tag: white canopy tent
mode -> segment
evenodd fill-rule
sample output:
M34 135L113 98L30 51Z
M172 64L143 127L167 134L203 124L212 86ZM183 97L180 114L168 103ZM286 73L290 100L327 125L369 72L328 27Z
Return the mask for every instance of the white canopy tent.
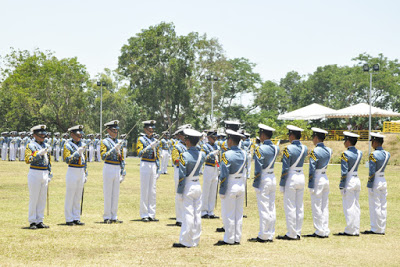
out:
M370 106L366 103L361 103L345 108L329 113L326 114L326 118L340 118L361 117L367 117L369 116L369 112ZM371 116L374 117L400 117L400 113L389 111L375 107L371 106Z
M325 114L336 112L336 110L323 106L319 104L314 103L299 109L277 116L279 120L313 120L325 118Z

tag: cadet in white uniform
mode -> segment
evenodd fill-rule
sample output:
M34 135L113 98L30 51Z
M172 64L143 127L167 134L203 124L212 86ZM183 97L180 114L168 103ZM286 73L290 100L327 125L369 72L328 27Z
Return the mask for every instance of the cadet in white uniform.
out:
M178 196L182 199L183 205L182 217L183 219L180 235L180 243L173 243L173 247L193 247L198 246L200 240L201 230L201 187L199 179L199 173L202 165L205 159L205 154L199 150L196 146L202 133L192 129L184 129L183 133L185 136L185 143L188 150L181 154L179 166L179 184L177 190Z
M387 184L384 173L385 169L390 158L390 153L381 148L384 141L384 136L379 133L370 132L372 145L375 151L370 154L369 161L369 177L367 185L368 189L370 220L371 230L364 231L363 234L377 234L384 235L385 233L387 217Z
M227 144L229 150L223 153L221 159L221 172L219 177L220 183L221 213L225 230L224 239L217 242L214 246L231 245L239 245L241 240L243 216L243 211L245 192L245 178L246 152L238 147L239 142L243 135L232 130L226 130L226 134L228 135Z
M2 132L1 135L2 135L0 139L1 151L1 158L4 162L5 161L7 160L8 148L8 132Z
M316 147L310 152L309 175L309 179L308 186L310 190L312 212L315 231L312 235L305 235L308 237L327 238L330 232L329 227L329 207L328 209L329 201L328 197L329 195L329 181L326 172L332 153L331 149L325 146L323 142L328 132L322 129L312 127L313 134L312 139L313 143Z
M280 183L280 190L284 195L284 207L286 219L287 233L283 236L278 236L277 239L290 240L300 240L301 232L304 216L304 207L303 198L305 182L305 179L303 171L303 166L304 160L307 154L307 147L298 140L301 138L301 133L304 129L291 125L287 125L289 140L292 143L286 147L283 152L282 165L282 173Z
M279 147L274 145L270 139L272 136L275 129L263 124L258 124L260 140L260 146L256 147L255 152L255 176L253 186L256 192L258 209L260 220L260 230L257 237L249 239L250 242L258 242L262 243L269 242L273 242L275 231L276 214L275 205L276 180L274 172L274 164L279 151Z
M359 198L361 187L360 180L357 173L359 164L363 153L355 148L359 135L345 131L344 133L344 145L348 150L342 153L341 160L341 179L339 187L342 195L343 205L343 210L346 221L345 231L337 234L337 235L354 236L359 236L360 229L360 209Z
M48 184L52 178L51 169L51 161L49 149L49 146L44 143L44 139L46 134L46 125L37 125L32 128L31 131L35 140L31 141L27 146L25 152L25 162L30 165L30 169L28 175L29 203L29 217L30 229L45 228L50 228L46 225L43 222L47 196Z
M159 141L155 140L153 136L154 131L156 122L157 121L151 120L148 121L143 121L144 127L144 131L146 135L138 138L137 145L137 155L141 158L140 169L140 183L141 187L140 204L140 214L142 221L146 222L151 221L159 221L155 218L156 210L156 190L157 168L157 162L159 158L157 147L159 145Z
M114 120L104 124L109 136L101 141L101 157L103 161L104 159L103 175L104 210L103 218L105 224L116 223L122 223L122 221L118 220L117 214L120 188L120 184L124 179L126 174L125 169L125 163L122 152L122 140L117 139L119 128L119 120Z
M213 130L206 131L208 142L202 145L202 151L206 153L206 157L203 178L202 208L202 218L208 218L215 219L220 218L214 214L214 213L218 183L218 157L220 153L219 147L216 143L216 138L217 131Z
M64 144L64 152L63 156L64 160L68 165L66 176L66 186L65 207L64 212L65 214L66 224L70 226L77 225L84 225L84 223L80 221L80 212L81 210L80 205L82 197L84 184L87 179L87 174L86 165L87 160L85 156L85 144L81 140L84 134L82 125L77 125L68 129L72 139Z
M163 135L166 137L161 139L161 173L163 174L167 174L167 170L169 158L169 151L168 136L168 132L164 130Z

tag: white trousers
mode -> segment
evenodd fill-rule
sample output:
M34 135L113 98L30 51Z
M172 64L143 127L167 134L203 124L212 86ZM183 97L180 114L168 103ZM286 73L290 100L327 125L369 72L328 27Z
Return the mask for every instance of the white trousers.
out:
M89 146L89 156L88 160L89 162L93 162L94 158L94 152L95 154L94 147L92 146L93 145Z
M353 235L359 234L360 230L360 209L359 198L361 187L359 178L356 176L352 176L347 178L347 180L343 196L342 194L343 209L346 221L345 233Z
M141 161L140 166L140 178L141 184L140 207L140 214L141 218L145 218L149 217L151 218L155 218L156 208L156 185L157 167L155 162L151 162Z
M44 216L44 212L46 204L48 184L48 170L41 170L29 169L28 176L29 201L29 218L28 216L29 223L38 223L43 222Z
M275 234L276 212L275 205L276 183L276 179L274 174L269 174L262 178L260 186L258 190L256 188L257 205L258 205L260 229L258 235L259 238L265 240L272 240Z
M322 174L320 175L316 174L314 184L314 189L310 195L311 197L311 203L313 219L313 222L315 230L315 234L322 236L328 236L330 232L329 227L329 207L328 209L329 201L329 181L326 174Z
M54 152L54 160L58 162L60 157L60 147L57 145Z
M21 145L19 149L20 153L19 159L20 161L24 161L25 159L25 153L26 147L23 145Z
M15 161L16 157L16 150L14 144L10 144L9 153L9 160L14 161Z
M118 165L113 165L105 163L103 169L103 183L104 205L104 210L103 219L106 220L106 219L117 220L118 203L119 199L120 185L120 175L121 167Z
M101 161L100 146L101 145L97 145L96 149L97 157L97 161L100 162Z
M221 214L225 231L224 240L226 243L233 244L236 242L240 242L242 233L243 212L243 208L245 191L245 187L244 183L243 178L237 179L229 177L226 194L221 197Z
M180 243L188 247L193 247L198 245L200 240L201 230L201 209L200 211L201 203L201 186L199 182L188 181L185 186L183 194L183 208L182 212L183 218L181 230L180 235Z
M204 169L203 178L203 184L202 201L201 214L202 216L207 214L210 215L214 215L214 210L216 201L216 197L218 180L218 167L209 166L205 165Z
M175 195L175 202L176 220L178 222L182 222L183 203L182 200L177 193L177 190L179 182L179 168L175 166L174 167L174 173Z
M168 150L162 150L162 154L161 167L161 173L167 173L168 162L169 158L169 154Z
M288 177L285 185L284 198L284 207L286 219L287 232L286 235L292 238L296 238L299 234L300 237L304 216L304 208L303 199L305 180L304 174L301 172L293 172L289 171Z
M378 233L385 233L387 214L387 183L384 177L376 177L374 181L373 188L369 190L369 207L370 217L371 231Z
M65 217L66 222L71 222L75 220L80 220L80 206L84 184L85 174L84 168L80 168L68 167L66 175L66 186L65 205L64 209Z
M7 143L3 143L1 153L1 157L3 161L7 160L7 156L8 148Z
M125 147L122 148L124 159L126 159L127 155L127 148Z
M246 178L248 179L250 178L251 172L251 159L252 161L251 153L247 153L247 164L246 171L247 169Z

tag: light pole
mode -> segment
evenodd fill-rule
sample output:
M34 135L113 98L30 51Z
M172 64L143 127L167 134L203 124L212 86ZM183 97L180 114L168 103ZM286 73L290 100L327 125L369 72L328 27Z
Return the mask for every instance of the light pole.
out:
M213 100L214 96L213 89L213 83L218 81L218 77L217 76L207 75L206 77L207 81L211 81L212 88L211 89L211 128L215 127L214 126L214 122L213 109Z
M99 130L100 136L100 140L102 140L102 87L107 85L105 81L102 82L98 81L97 84L98 87L99 85L101 89L100 96L100 126Z
M374 64L371 70L368 64L364 64L363 67L363 71L365 72L369 72L370 76L370 80L369 99L369 133L368 137L369 147L369 151L368 156L370 155L371 151L371 142L369 141L371 138L370 131L371 133L372 127L371 123L372 113L372 102L371 98L372 90L372 74L378 72L380 68L379 64ZM368 165L368 160L367 163Z

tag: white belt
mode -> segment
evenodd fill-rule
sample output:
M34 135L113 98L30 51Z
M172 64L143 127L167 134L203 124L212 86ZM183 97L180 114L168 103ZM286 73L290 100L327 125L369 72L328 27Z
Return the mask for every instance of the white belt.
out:
M229 179L243 179L244 178L243 174L239 174L235 175L231 174L229 175Z
M347 175L347 177L358 177L358 172L348 172Z
M303 167L291 167L290 169L289 167L289 172L303 173Z
M326 174L326 169L316 169L315 172L315 174L320 174L318 175L325 174Z
M199 176L195 176L190 179L189 180L189 181L194 182L198 182L199 180Z
M384 178L384 173L380 172L376 172L378 173L375 173L375 177Z
M273 174L274 173L273 169L265 169L263 170L262 171L262 176L265 175Z

